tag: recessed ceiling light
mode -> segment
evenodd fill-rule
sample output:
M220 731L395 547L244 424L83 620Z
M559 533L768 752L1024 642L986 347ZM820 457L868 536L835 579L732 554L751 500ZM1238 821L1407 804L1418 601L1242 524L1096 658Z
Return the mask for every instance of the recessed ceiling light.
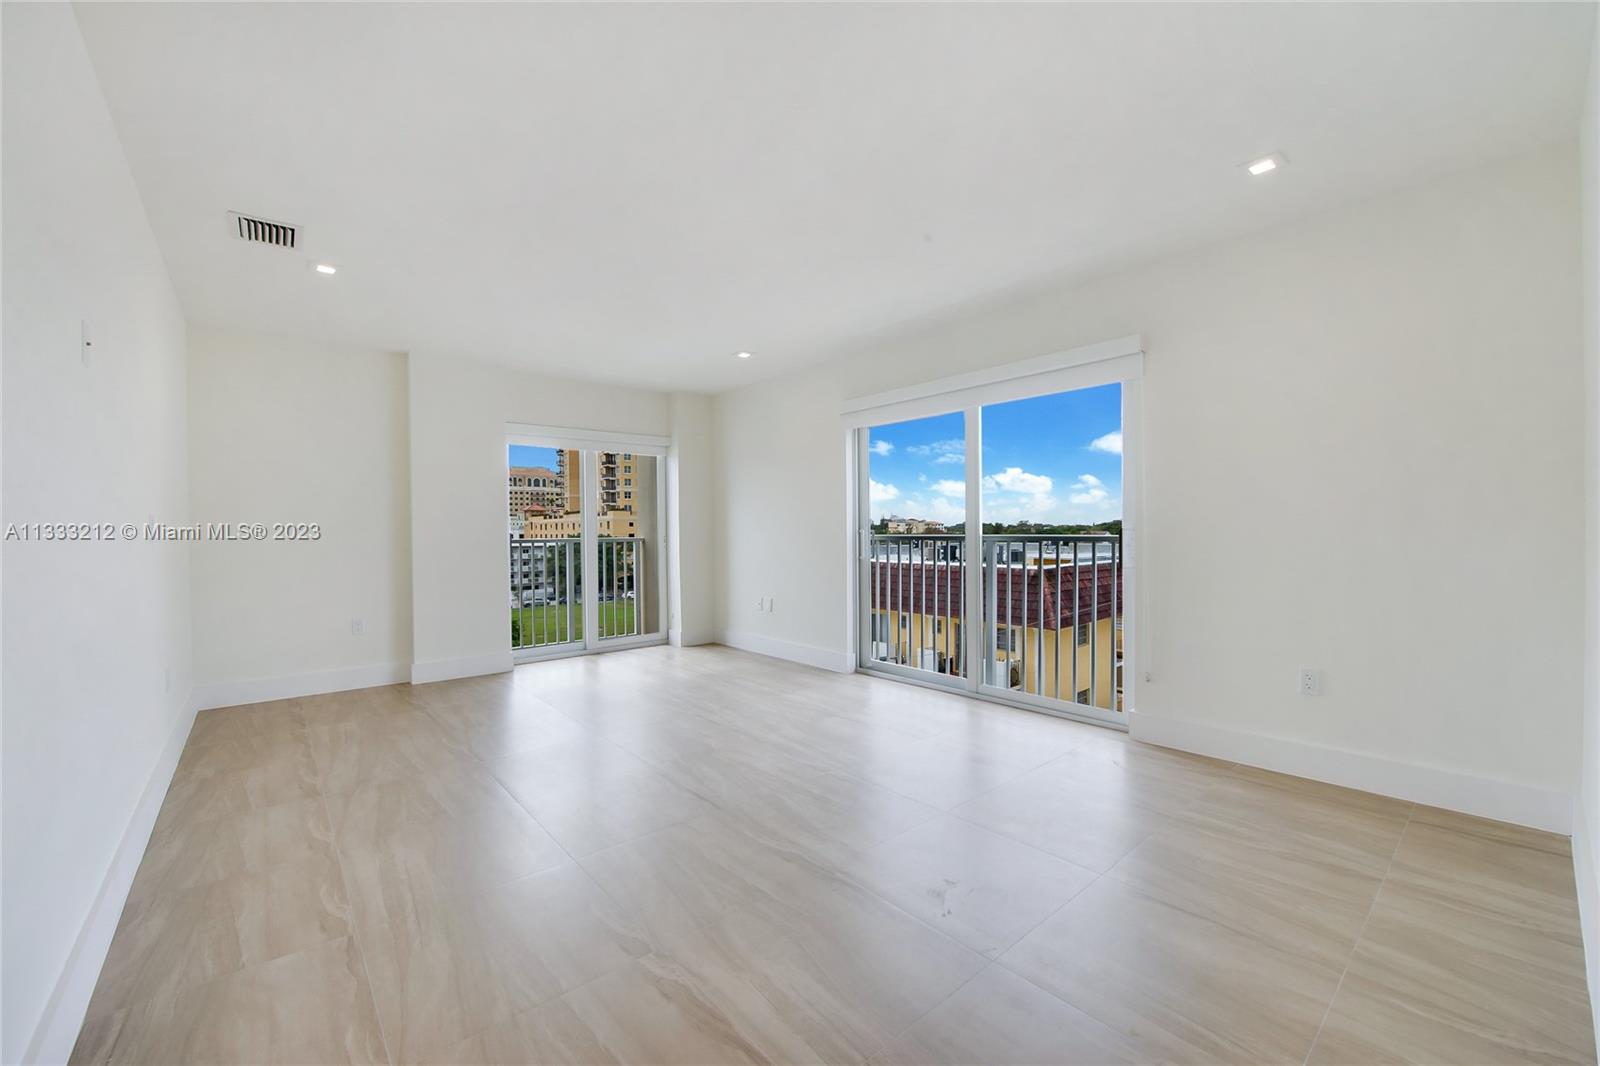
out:
M1255 160L1243 165L1251 176L1261 176L1282 168L1286 163L1286 158L1280 153L1275 153Z
M742 351L737 353L736 354L737 358L743 359L747 359L751 358L751 353Z
M327 275L332 275L337 272L337 268L332 265L324 263L320 263L315 266L315 270L319 273Z

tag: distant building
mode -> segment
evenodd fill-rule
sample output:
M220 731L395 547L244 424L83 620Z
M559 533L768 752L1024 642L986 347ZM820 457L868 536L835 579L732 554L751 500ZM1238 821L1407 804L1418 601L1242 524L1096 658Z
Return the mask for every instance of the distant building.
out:
M508 514L514 528L529 512L541 515L548 514L559 508L563 499L562 482L559 473L543 467L509 467L508 472Z
M1003 562L983 578L995 616L994 631L982 634L983 654L989 662L978 666L987 683L1035 695L1116 710L1122 710L1122 666L1123 568L1104 558L1058 568L1053 559ZM967 616L963 565L958 561L874 559L869 577L873 658L948 674L966 673L961 620Z
M940 534L945 532L945 525L937 521L913 518L902 518L892 516L886 519L886 533L891 534L907 534L911 535L932 534Z
M582 527L582 512L574 512L562 515L546 516L530 514L523 517L519 536L530 539L556 539L581 536ZM597 516L597 536L602 538L613 537L637 537L637 518L632 512L620 510L613 510Z
M508 472L508 534L514 538L558 539L582 535L582 503L581 452L576 449L561 449L557 451L558 467L553 471L543 467L509 467ZM638 513L636 493L640 487L637 459L633 453L599 453L599 492L598 537L634 537L638 535Z
M636 456L632 453L600 452L599 457L598 479L602 513L617 511L636 512L634 493L638 482ZM558 454L558 467L557 476L562 485L565 511L573 515L581 511L581 477L580 452L575 449L562 449Z

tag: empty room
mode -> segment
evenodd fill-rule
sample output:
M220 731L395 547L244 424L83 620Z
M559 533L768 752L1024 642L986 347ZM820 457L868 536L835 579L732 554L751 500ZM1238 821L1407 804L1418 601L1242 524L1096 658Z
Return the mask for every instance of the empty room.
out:
M924 4L4 3L0 36L0 1063L514 1064L1595 1063L1600 917L1600 23L1595 3Z

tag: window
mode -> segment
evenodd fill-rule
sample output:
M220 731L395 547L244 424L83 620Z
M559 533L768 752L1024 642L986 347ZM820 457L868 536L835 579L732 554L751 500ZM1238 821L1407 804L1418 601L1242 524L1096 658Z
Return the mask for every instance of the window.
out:
M1086 688L1078 691L1076 695L1076 702L1083 705L1091 705L1091 693L1090 689Z
M1016 651L1015 631L1009 626L1002 624L997 626L995 644L997 652L1009 653Z
M1076 642L1079 647L1084 646L1088 644L1090 640L1090 623L1079 623L1076 628Z

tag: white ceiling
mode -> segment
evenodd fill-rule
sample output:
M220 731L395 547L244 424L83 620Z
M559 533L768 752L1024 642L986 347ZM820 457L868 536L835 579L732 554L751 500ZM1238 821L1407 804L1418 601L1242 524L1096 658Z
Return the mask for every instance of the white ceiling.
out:
M1575 136L1592 4L1002 6L662 5L657 6L84 4L78 18L181 299L190 318L395 349L474 354L563 374L713 391L799 367L895 323L1062 273L1093 273L1436 173ZM295 253L244 244L229 234L230 209L301 224L306 240ZM1291 165L1268 179L1248 179L1235 165L1280 149ZM338 264L335 278L310 271L313 259Z

